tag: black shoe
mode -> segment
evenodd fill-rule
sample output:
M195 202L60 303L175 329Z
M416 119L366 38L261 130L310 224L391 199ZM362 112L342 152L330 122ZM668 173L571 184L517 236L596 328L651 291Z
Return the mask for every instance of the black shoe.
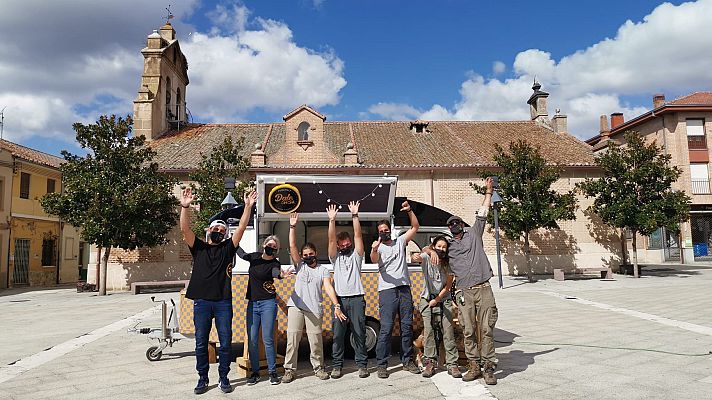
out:
M377 374L378 378L385 379L389 377L389 375L386 368L384 367L378 367L377 370Z
M256 384L260 379L260 377L258 373L252 373L248 379L247 380L247 385L251 386Z
M205 393L208 389L209 380L208 377L200 377L196 386L194 389L194 394L198 395L201 394Z
M269 380L271 385L277 385L281 383L281 379L277 374L276 372L273 372L269 374Z
M229 393L233 391L233 387L231 386L228 377L224 377L219 379L219 386L222 392L225 393Z

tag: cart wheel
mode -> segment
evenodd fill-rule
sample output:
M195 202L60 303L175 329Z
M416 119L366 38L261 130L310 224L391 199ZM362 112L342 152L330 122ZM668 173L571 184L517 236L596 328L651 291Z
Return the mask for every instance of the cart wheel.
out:
M157 346L153 346L148 348L146 352L146 356L149 361L159 361L162 355L162 351L155 351L159 349L158 348Z

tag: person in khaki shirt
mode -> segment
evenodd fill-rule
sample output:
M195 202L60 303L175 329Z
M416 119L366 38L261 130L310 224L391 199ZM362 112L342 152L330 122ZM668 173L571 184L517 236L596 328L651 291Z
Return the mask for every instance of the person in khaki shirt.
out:
M463 381L470 381L483 377L487 385L494 385L498 382L494 374L497 366L493 336L495 324L498 318L498 311L489 281L493 274L489 261L484 250L482 238L491 201L493 182L489 176L486 180L486 193L481 207L476 216L473 226L465 228L462 218L453 215L446 221L452 236L448 253L450 267L456 278L456 299L460 314L460 322L463 328L465 352L469 362L469 369L463 376ZM439 263L438 254L432 249L424 249L433 263ZM478 349L478 336L480 340Z

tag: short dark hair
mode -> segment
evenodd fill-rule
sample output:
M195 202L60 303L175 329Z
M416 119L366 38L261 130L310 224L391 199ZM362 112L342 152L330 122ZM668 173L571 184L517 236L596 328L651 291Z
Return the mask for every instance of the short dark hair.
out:
M303 253L305 249L311 249L316 253L317 251L316 246L312 243L310 242L306 242L302 247L300 251L301 252Z
M339 232L336 236L336 240L339 241L347 240L351 240L351 236L349 232L345 231L341 231L343 232Z
M391 224L390 221L386 219L382 219L377 222L377 227L381 225L386 225L390 231L391 228Z

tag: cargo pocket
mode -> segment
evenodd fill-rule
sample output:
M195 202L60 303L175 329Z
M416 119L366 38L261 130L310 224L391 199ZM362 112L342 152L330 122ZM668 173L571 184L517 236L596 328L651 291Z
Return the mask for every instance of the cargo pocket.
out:
M492 306L491 308L488 322L490 327L490 328L494 328L495 325L498 319L498 310L496 305Z

